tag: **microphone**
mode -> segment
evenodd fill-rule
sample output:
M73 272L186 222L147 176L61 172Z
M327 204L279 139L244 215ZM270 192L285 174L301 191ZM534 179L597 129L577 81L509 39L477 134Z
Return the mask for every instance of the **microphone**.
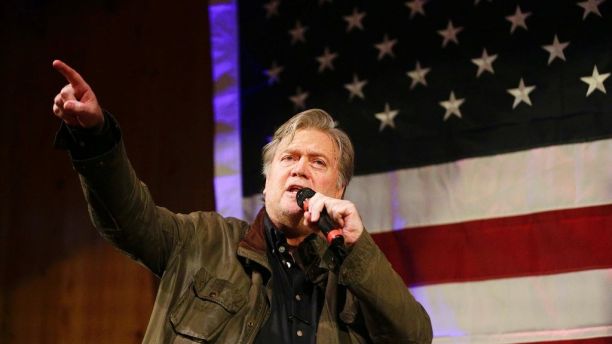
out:
M342 235L342 230L337 228L337 224L331 219L327 212L325 208L321 212L317 225L323 233L327 239L329 245L335 247L341 247L344 243L344 238ZM296 201L299 207L304 211L304 201L314 196L316 192L309 188L303 188L298 190L296 196Z

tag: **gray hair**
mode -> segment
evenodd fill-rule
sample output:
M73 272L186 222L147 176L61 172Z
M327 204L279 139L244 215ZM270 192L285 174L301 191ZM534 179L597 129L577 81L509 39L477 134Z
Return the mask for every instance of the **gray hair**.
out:
M272 141L264 146L262 152L263 168L262 173L267 179L268 169L273 159L279 144L284 138L289 137L291 141L297 131L303 129L317 129L327 134L335 144L338 152L337 160L339 171L339 179L337 183L339 188L346 187L352 177L354 168L354 149L349 137L345 132L335 127L335 123L332 117L326 111L319 109L310 109L295 115L287 121L275 131Z

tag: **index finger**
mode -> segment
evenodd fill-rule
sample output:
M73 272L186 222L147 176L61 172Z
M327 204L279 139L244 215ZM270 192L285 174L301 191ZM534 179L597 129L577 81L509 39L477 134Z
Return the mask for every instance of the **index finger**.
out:
M77 90L81 89L87 85L85 81L80 75L79 73L69 66L60 60L54 60L52 65L57 71L61 73L72 86Z

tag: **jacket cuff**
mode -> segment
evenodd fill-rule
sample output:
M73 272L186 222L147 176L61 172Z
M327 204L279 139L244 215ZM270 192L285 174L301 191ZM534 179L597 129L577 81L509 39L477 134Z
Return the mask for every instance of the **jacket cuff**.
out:
M110 113L104 111L104 125L100 128L87 129L67 126L63 121L55 137L54 148L68 150L72 160L86 160L103 154L115 148L121 140L121 132L117 122Z
M364 229L360 237L351 248L340 268L339 279L339 283L346 286L355 284L365 279L370 272L371 267L379 254L382 254L369 233Z
M114 169L125 161L126 157L125 149L123 144L121 141L108 151L99 155L90 158L82 159L72 159L72 163L75 169L80 175L88 177L88 176L103 175L106 173L105 171Z

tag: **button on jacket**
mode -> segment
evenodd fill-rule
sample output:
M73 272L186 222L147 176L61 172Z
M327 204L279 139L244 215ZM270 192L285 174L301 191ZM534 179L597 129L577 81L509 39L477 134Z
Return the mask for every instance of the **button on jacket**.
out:
M252 343L262 325L269 316L271 295L271 271L266 253L267 247L263 224L264 208L251 225L237 218L225 218L214 212L196 212L188 214L176 214L155 204L146 186L136 176L127 158L122 140L113 149L94 158L72 161L81 179L92 221L102 236L149 269L161 279L155 304L143 343ZM345 260L338 266L330 260L325 240L319 237L300 246L298 253L309 278L321 278L321 269L325 269L325 295L316 334L316 343L429 343L432 339L431 323L426 311L415 300L369 234L365 230L360 238L351 248Z

